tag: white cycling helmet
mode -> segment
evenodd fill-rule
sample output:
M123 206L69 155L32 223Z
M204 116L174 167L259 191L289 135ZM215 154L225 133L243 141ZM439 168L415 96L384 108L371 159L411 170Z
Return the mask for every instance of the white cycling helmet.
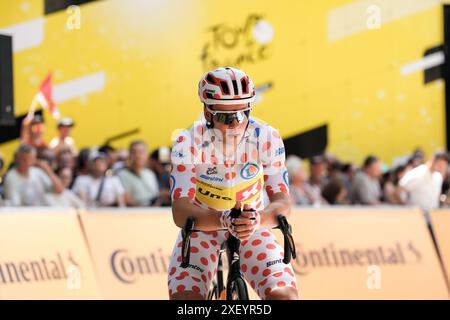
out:
M238 69L230 67L220 67L216 69L208 72L200 79L198 86L198 92L201 102L210 105L220 104L231 105L254 102L255 98L255 93L253 81L242 71Z

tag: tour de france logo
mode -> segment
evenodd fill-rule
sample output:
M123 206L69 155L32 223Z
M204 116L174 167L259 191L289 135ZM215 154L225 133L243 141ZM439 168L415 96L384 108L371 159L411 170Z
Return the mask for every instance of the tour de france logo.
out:
M210 70L223 65L230 65L238 67L243 64L248 63L256 63L260 61L267 60L270 56L270 49L272 41L274 37L274 28L271 22L261 15L257 14L250 14L246 20L237 25L226 21L208 27L207 41L204 43L201 55L201 59L205 70Z
M242 178L246 179L247 180L254 178L258 173L259 171L259 166L253 163L247 163L241 170L240 174Z

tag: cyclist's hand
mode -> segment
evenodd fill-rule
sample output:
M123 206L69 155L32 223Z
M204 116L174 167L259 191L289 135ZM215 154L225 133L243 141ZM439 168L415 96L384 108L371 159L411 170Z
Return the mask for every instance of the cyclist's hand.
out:
M226 210L221 212L220 219L221 226L223 229L227 229L233 236L237 237L236 231L235 230L235 226L234 222L236 219L231 217L231 210Z
M251 209L248 205L245 205L243 210L241 214L241 217L234 220L234 224L236 225L235 229L237 236L240 240L248 240L260 226L260 215L258 211L247 211Z

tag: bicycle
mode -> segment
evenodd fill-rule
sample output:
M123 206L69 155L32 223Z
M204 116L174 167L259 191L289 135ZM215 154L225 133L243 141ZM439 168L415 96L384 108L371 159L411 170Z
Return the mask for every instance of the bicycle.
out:
M228 239L221 245L219 254L217 271L216 276L216 280L211 290L208 292L207 299L211 300L214 298L221 300L227 299L228 300L249 300L248 290L240 265L239 250L241 241L229 233ZM296 259L296 253L295 244L292 237L292 228L285 216L279 215L277 218L279 224L275 229L280 229L284 237L284 254L283 263L288 264L292 258ZM194 218L188 218L185 226L182 230L182 258L181 267L186 269L189 265L190 257L190 242L192 233L200 231L194 229L195 223ZM223 269L222 254L227 252L228 264L228 269L227 284L224 288L223 277ZM231 214L232 218L238 218L242 210L233 208Z

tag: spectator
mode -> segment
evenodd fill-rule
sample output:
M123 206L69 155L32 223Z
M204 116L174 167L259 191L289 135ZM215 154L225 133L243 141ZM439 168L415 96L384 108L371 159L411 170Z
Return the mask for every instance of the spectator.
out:
M121 207L125 206L125 197L123 187L118 177L106 174L107 168L107 156L103 153L96 151L90 153L88 162L89 170L89 174L78 176L75 180L73 186L73 191L85 202L88 207L112 207L117 206Z
M336 178L332 179L330 179L330 180L324 187L322 192L322 196L326 201L329 205L346 204L347 192L341 180Z
M40 150L48 148L48 146L43 137L45 129L45 125L44 124L41 116L37 114L35 115L29 114L23 119L21 129L20 139L22 144L28 144L32 146L39 152Z
M352 163L347 163L342 165L341 171L342 173L341 177L342 177L343 184L347 192L347 201L348 203L350 199L349 199L352 188L353 190L353 185L355 177L358 171L356 166Z
M159 198L155 202L155 206L171 206L170 187L170 172L171 168L170 159L170 148L166 147L162 147L157 149L150 154L148 163L149 169L153 171L156 175L160 192Z
M417 154L413 154L408 161L407 165L412 168L415 168L423 164L424 163L424 159L419 155Z
M57 170L57 174L60 179L64 189L60 194L51 193L46 195L46 199L48 204L52 206L63 207L67 208L69 207L80 208L84 208L85 206L83 202L73 191L69 189L73 178L72 169L68 167L64 167Z
M335 160L329 164L328 167L328 181L334 180L338 180L342 182L344 181L343 167L342 163L338 160Z
M426 209L433 209L438 207L440 198L443 180L447 172L449 159L447 153L443 152L438 152L425 164L419 165L408 172L403 176L399 183L408 193L408 198L407 203L411 205L416 205Z
M311 187L307 182L307 176L300 158L294 155L289 155L286 160L286 167L288 172L290 193L291 198L293 205L306 205L319 204L320 200L313 191Z
M381 175L381 164L380 160L376 157L371 155L365 159L363 167L361 171L357 173L353 184L351 198L353 203L367 205L375 205L380 204L381 194L381 190L380 186L379 179Z
M49 143L49 147L54 150L55 154L58 155L62 149L69 149L75 156L78 152L74 140L71 136L71 131L74 125L72 119L66 117L62 118L58 121L57 131L58 129L58 136L53 138Z
M42 160L46 162L53 171L57 171L56 170L58 167L57 160L54 151L50 149L46 148L40 150L37 155L38 160Z
M115 157L115 161L112 165L111 169L115 172L119 171L121 169L125 168L127 165L127 160L129 157L128 151L125 149L121 149L117 151Z
M132 142L129 147L129 165L125 168L119 170L117 174L121 181L126 191L125 196L127 206L150 206L156 201L159 195L158 181L154 172L146 168L148 151L145 142L138 140Z
M76 163L74 173L75 171L75 176L89 175L89 168L88 163L90 152L89 148L82 148L76 158Z
M326 160L323 156L319 155L310 158L310 168L309 185L311 186L311 190L314 199L321 199L321 194L323 186L326 184L327 180L325 176L327 171Z
M45 197L45 192L51 192L60 193L64 190L60 180L53 172L48 164L44 161L40 160L36 160L36 151L34 147L26 144L20 145L15 154L15 166L6 175L4 184L5 192L5 197L8 201L8 205L19 206L40 206L47 205Z
M117 156L118 158L118 154L115 148L114 148L108 144L102 146L97 150L100 152L105 154L107 158L107 168L109 169L113 169L114 164L118 161Z
M383 197L385 201L390 204L397 205L401 205L406 204L407 197L407 193L403 188L399 186L400 179L404 176L407 171L407 165L399 165L391 172L388 179L384 185L383 190Z
M75 163L76 157L74 153L73 153L71 149L67 148L62 148L64 149L60 149L60 151L57 156L57 168L63 168L67 167L71 169L72 171L75 170L76 162Z

